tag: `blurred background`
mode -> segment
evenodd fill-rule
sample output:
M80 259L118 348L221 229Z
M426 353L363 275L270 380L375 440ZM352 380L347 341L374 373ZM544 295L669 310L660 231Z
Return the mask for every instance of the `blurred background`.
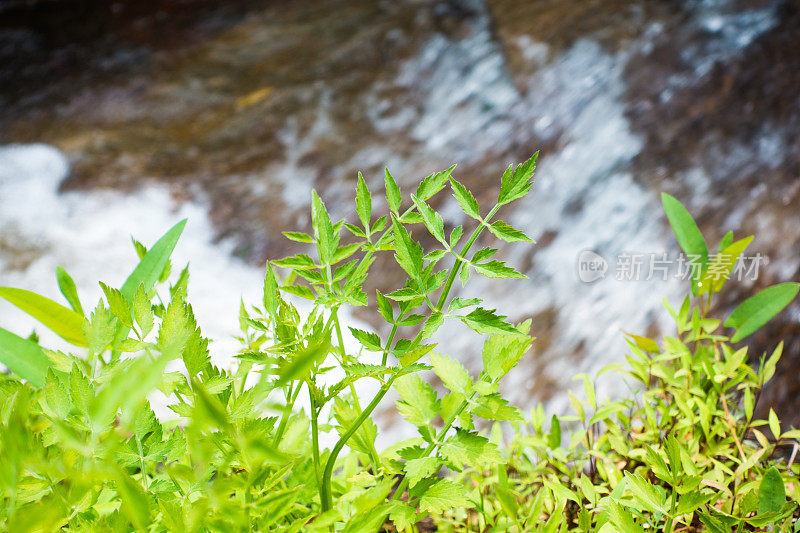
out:
M800 3L790 0L414 0L285 0L263 1L229 0L0 0L0 282L58 296L53 271L59 263L72 273L87 301L100 296L96 281L121 282L136 262L128 235L150 243L180 217L191 217L177 259L193 264L190 296L219 363L231 358L239 298L258 302L264 260L298 251L279 232L309 229L310 189L317 188L336 217L352 216L356 171L362 171L373 191L381 191L386 165L408 193L425 174L459 163L454 174L484 202L492 202L503 168L541 150L533 193L501 216L537 240L536 246L502 248L500 253L530 279L488 283L478 280L465 293L479 294L514 320L533 318L534 352L510 378L506 392L524 407L543 401L552 411L564 410L572 376L624 359L623 331L651 334L672 332L661 298L679 306L687 285L677 278L624 281L614 279L614 258L624 253L677 253L677 246L660 208L660 191L677 196L696 217L713 250L725 231L757 236L749 251L769 258L755 278L732 284L715 307L723 316L750 294L772 283L800 279ZM796 302L750 340L754 358L786 339L783 362L759 404L762 414L773 405L784 420L800 423L800 306ZM453 325L437 339L473 370L479 366L477 342ZM577 277L576 259L582 250L592 250L610 261L607 277L586 284ZM0 301L0 324L25 335L32 326L14 309ZM450 224L463 222L454 200L444 195L435 203ZM381 264L380 287L396 287L397 273ZM393 423L390 404L380 419L386 428ZM626 385L610 381L606 390L621 393ZM356 313L352 320L369 320L367 313Z

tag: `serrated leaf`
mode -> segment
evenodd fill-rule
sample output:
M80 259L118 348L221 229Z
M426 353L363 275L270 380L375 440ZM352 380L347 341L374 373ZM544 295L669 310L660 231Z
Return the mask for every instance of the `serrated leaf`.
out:
M537 151L530 159L514 168L513 165L508 167L501 179L501 187L498 199L498 205L504 205L524 196L528 193L533 184L532 178L538 156Z
M82 314L66 307L36 293L22 289L7 287L0 287L0 296L40 322L63 339L74 345L83 347L87 346L86 341L82 333L82 327L84 319Z
M410 486L414 486L422 479L435 473L440 469L439 459L436 457L422 457L424 458L410 459L404 464L403 469L406 473L406 477L408 480Z
M380 338L377 334L350 327L349 330L356 340L369 350L379 352L383 351Z
M90 316L84 319L83 326L84 335L90 350L95 354L99 354L105 351L114 339L117 330L114 316L109 310L105 308L101 300Z
M490 225L488 229L497 237L507 242L527 242L532 243L535 242L521 231L513 227L502 221L496 221Z
M436 393L431 386L416 375L410 374L398 378L394 384L394 388L400 397L398 404L398 410L409 422L418 427L427 425L435 418L439 410L439 404Z
M427 200L442 190L447 183L455 166L455 165L444 171L432 174L425 178L420 184L417 189L416 196L423 201Z
M376 298L378 310L381 315L387 322L392 323L394 322L394 314L392 306L390 301L378 290L376 290Z
M520 334L516 329L505 321L506 316L497 315L494 310L482 308L478 307L468 314L460 318L466 325L478 333L485 334L502 334L506 333L515 334Z
M423 251L421 246L415 241L411 237L403 225L393 215L392 220L393 229L395 237L395 245L396 257L399 264L409 275L413 279L421 279L423 271Z
M358 176L356 192L356 203L358 216L364 227L369 231L371 214L372 210L371 196L361 172L359 172Z
M451 511L456 508L469 506L468 494L464 486L447 479L441 479L427 489L420 499L419 505L422 510L435 514L439 514Z
M497 260L494 260L483 263L477 263L473 262L471 265L475 270L478 273L490 279L527 279L527 276L517 271L503 262Z
M100 284L109 306L109 310L114 314L122 325L129 328L133 325L132 314L130 306L128 302L120 291L109 286L104 283L100 282Z
M447 243L444 232L444 224L441 216L437 213L424 201L419 198L415 195L412 195L411 197L419 212L428 231L441 243L447 247Z
M451 177L450 182L454 197L465 214L475 219L480 220L479 204L470 191L458 181Z
M736 332L730 342L736 342L750 335L761 327L782 310L794 299L800 289L800 283L782 283L768 288L749 298L737 307L725 322L724 326L736 328Z
M316 191L312 191L312 224L319 257L322 264L330 264L333 257L338 246L339 237L334 228L326 208Z
M389 517L397 531L403 531L415 524L416 510L406 503L401 501L392 501L390 503L391 507Z
M456 434L446 440L440 447L440 451L441 455L456 465L476 465L489 466L504 462L503 459L496 445L492 443L485 437L469 431L458 429Z
M437 353L432 353L429 357L435 373L450 390L464 394L472 391L472 381L465 367L459 362L445 355Z
M311 236L305 233L293 231L285 231L281 233L288 239L296 242L313 244L314 240Z
M272 264L282 268L288 268L296 270L305 270L318 268L313 259L308 254L298 254L296 255L272 261Z
M397 214L402 201L401 192L395 180L387 168L385 168L385 185L387 202L392 213Z

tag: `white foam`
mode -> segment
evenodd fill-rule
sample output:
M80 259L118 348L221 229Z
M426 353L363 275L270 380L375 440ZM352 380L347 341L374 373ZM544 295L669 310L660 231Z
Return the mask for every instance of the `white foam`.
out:
M213 242L213 232L205 207L193 202L179 204L172 199L168 188L158 185L149 185L133 193L103 191L58 193L59 184L69 171L65 156L54 148L42 145L0 147L0 236L4 241L34 248L32 262L24 269L9 269L13 258L5 251L0 252L0 273L3 285L30 289L63 303L55 279L55 267L61 265L73 276L85 309L92 309L101 295L98 280L119 287L138 262L130 237L150 245L182 218L190 219L173 255L173 269L180 269L191 260L192 265L189 295L199 322L207 336L214 339L211 348L213 360L219 362L228 361L239 346L232 337L238 330L238 312L240 296L256 302L263 278L260 270L232 257L233 242ZM57 337L5 301L0 301L0 325L25 336L34 326L46 345L64 346Z

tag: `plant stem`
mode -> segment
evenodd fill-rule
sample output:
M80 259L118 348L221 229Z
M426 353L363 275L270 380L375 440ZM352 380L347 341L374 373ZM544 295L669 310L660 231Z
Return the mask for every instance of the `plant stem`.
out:
M331 485L331 478L337 457L348 440L371 414L389 390L397 375L393 375L381 388L370 403L356 420L351 427L337 442L331 452L324 469L320 486L320 494L323 513L333 507ZM454 281L463 262L462 258L457 258L451 269L438 301L437 308L441 309L446 301ZM480 235L490 219L499 210L499 205L495 205L479 227L475 229L460 253L461 257L465 256ZM467 405L466 399L445 426L441 435L443 436L450 427L455 419ZM420 343L422 339L422 329L412 343L412 347ZM430 445L425 455L432 450L434 445ZM388 342L386 347L388 351L391 346ZM408 483L405 479L403 483Z
M313 458L317 483L319 484L320 480L320 464L319 441L318 416L319 412L317 408L311 382L307 383L309 392L312 430L312 448Z
M333 321L335 328L339 345L340 356L343 363L346 355L342 333L337 313L338 309L334 308L331 312ZM377 451L374 442L370 442L370 458L373 463L373 470L377 473L380 463ZM362 411L354 383L351 382L349 386L354 405L357 415L361 415Z
M390 388L396 376L392 376L379 390L375 397L356 420L350 428L337 442L331 452L322 475L322 480L320 486L320 493L323 512L330 510L332 507L331 479L336 459L349 438L353 435L374 410Z
M460 258L457 258L449 274L439 299L436 305L437 309L441 310L451 289L460 267L464 260L462 258L468 253L470 249L492 217L499 209L500 205L496 205L489 213L483 223L476 228L470 238L465 245L460 254Z

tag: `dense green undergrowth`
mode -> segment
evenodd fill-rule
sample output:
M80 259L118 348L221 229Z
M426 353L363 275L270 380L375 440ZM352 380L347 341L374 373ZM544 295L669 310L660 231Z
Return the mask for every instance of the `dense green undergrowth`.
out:
M69 307L21 289L0 287L1 295L76 347L70 354L44 348L35 335L25 339L0 328L0 359L11 372L0 377L0 528L7 531L414 531L435 526L444 531L640 532L645 531L798 531L797 431L784 428L771 410L768 420L754 420L760 390L774 372L782 347L759 359L734 344L768 321L795 297L799 285L790 283L770 287L741 304L724 322L709 314L713 296L721 290L751 238L735 240L729 232L713 255L688 212L672 196L662 196L665 209L683 251L698 258L688 297L675 309L665 302L677 330L659 342L630 334L627 363L608 367L597 376L576 376L585 385L582 399L570 392L573 414L547 418L539 407L526 416L500 396L500 383L532 346L531 323L512 324L478 299L453 297L453 285L479 275L494 279L525 277L496 257L497 248L477 246L487 237L521 246L532 240L495 216L502 207L526 195L531 187L536 157L504 173L496 205L486 212L449 169L427 177L406 199L387 170L381 215L373 213L372 196L359 175L354 219L334 222L316 192L312 199L312 235L287 231L286 237L308 245L309 253L268 262L262 295L240 308L242 348L230 369L215 367L188 300L189 269L173 274L169 258L185 224L180 222L149 249L134 241L141 262L119 289L101 283L104 297L92 310L84 308L70 276L60 268L56 278ZM475 377L431 338L446 320L460 320L483 342L483 370ZM397 395L396 410L419 435L378 451L373 416L392 389ZM391 292L366 295L363 289L376 256L393 256L408 280ZM339 319L347 307L369 305L386 325L384 334L346 327ZM447 226L428 202L448 186L470 224ZM601 401L595 393L595 379L608 372L630 393L618 399ZM168 396L175 420L159 421L147 400L157 390ZM444 385L438 391L427 382L432 370ZM377 389L360 387L362 379L377 382Z

